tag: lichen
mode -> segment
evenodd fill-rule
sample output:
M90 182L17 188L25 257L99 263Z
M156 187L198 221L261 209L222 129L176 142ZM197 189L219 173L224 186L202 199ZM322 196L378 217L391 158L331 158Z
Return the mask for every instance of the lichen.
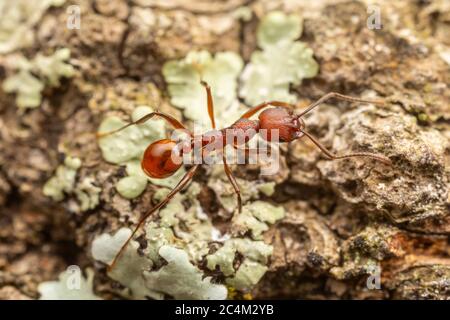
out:
M66 271L61 273L58 281L51 281L43 282L38 285L38 291L40 294L40 300L98 300L102 299L93 293L93 284L94 274L93 270L89 269L86 270L87 279L84 278L78 268L72 269L70 268ZM73 270L76 272L71 272Z
M121 257L117 262L115 267L108 274L111 278L117 281L129 289L121 294L127 297L132 297L136 299L144 299L148 296L155 298L162 298L158 295L153 297L143 283L142 270L153 267L152 260L146 258L139 255L137 251L139 244L132 240ZM114 257L126 240L131 234L131 230L127 228L121 228L112 237L108 234L102 234L92 241L91 253L94 259L109 265L113 261Z
M313 58L313 51L302 42L294 41L300 37L302 30L302 21L300 17L294 14L290 15L286 15L281 12L275 11L263 18L258 28L257 35L258 44L262 51L256 51L252 54L250 63L245 68L241 76L242 86L239 93L245 100L248 105L254 105L263 101L274 100L279 100L293 103L296 99L295 95L289 92L290 85L299 85L304 78L310 78L315 76L318 72L318 64Z
M260 239L263 232L267 231L269 227L268 225L274 223L278 220L284 217L285 211L283 207L274 206L269 203L262 201L255 201L244 206L241 213L235 214L232 221L233 225L239 233L244 234L248 231L250 231L253 239Z
M256 262L249 260L244 260L240 266L234 277L227 279L227 284L232 286L236 289L246 291L251 289L254 285L258 283L260 279L261 279L268 269L268 267Z
M16 0L14 1L4 1L0 2L0 54L4 54L32 45L34 41L33 27L37 24L47 9L53 6L57 7L63 5L66 0L37 0L33 1L23 0Z
M100 200L99 197L101 189L94 184L95 181L93 177L86 177L81 181L77 183L76 180L77 172L82 163L80 159L67 156L63 165L59 165L54 176L49 179L43 186L43 194L51 198L55 201L62 201L65 197L65 195L74 194L80 203L79 209L82 211L93 209L98 205Z
M165 137L165 125L163 120L159 119L152 119L142 124L128 127L122 131L109 136L105 136L99 140L99 145L104 159L109 162L115 164L125 165L128 176L121 179L116 183L116 188L120 195L128 199L132 199L138 197L146 188L148 181L154 184L167 187L174 187L186 171L182 168L172 176L165 179L153 179L148 177L143 171L140 164L140 160L144 152L148 145L155 141ZM116 116L111 116L104 119L100 125L98 132L110 132L127 124ZM153 109L147 106L137 106L132 114L132 121L135 121L147 114L153 112Z
M227 212L232 213L237 209L237 205L236 196L233 188L225 174L223 168L219 166L215 166L212 171L207 185L213 190L218 198L219 202ZM267 196L271 196L274 192L275 182L254 181L244 180L246 179L235 178L240 188L242 201L245 203L252 199L258 199L261 193Z
M234 262L236 257L236 253L240 254L244 257L244 261L249 261L255 264L266 266L269 257L272 253L272 247L266 244L262 241L255 241L244 238L233 238L224 242L223 246L213 253L206 257L208 269L215 270L217 266L221 272L227 277L235 275L242 268L242 263L236 273L234 266ZM235 281L234 285L238 290L242 287L235 284L239 281ZM239 272L243 273L244 269ZM257 281L252 284L257 284Z
M80 182L76 187L74 191L77 198L80 202L80 210L83 211L94 209L99 203L99 195L102 189L94 185L94 181L95 181L93 177L87 177Z
M66 193L71 193L74 188L77 171L81 165L81 160L77 158L67 157L66 158L63 165L58 166L55 175L48 180L45 184L43 188L43 192L46 196L50 197L55 201L60 201L64 199Z
M164 208L159 213L160 219L148 223L145 227L145 239L147 243L142 256L137 253L138 244L134 241L128 246L123 255L117 262L115 267L108 275L129 289L129 293L124 292L125 296L141 299L148 297L156 299L162 299L166 293L172 297L193 299L206 298L210 293L212 298L226 297L226 288L211 284L209 280L202 280L203 274L189 261L198 262L208 253L208 241L212 239L213 229L212 224L202 212L199 202L195 199L201 189L194 182L184 194L179 194ZM109 264L127 238L131 234L131 230L124 228L118 231L114 236L103 234L96 238L92 245L92 256L97 260ZM173 250L166 255L159 252L163 246L172 246L177 252L172 256ZM161 188L154 197L158 200L166 195L169 189ZM175 282L180 282L180 287L174 288L169 279ZM190 203L190 207L186 211L182 203ZM165 265L166 257L171 261L170 266ZM157 271L150 271L152 267L161 268ZM186 274L182 269L187 267ZM170 273L176 268L176 273Z
M45 56L41 54L36 55L36 57L30 61L22 56L17 57L13 63L13 69L18 71L4 80L3 86L3 90L8 93L16 92L16 103L19 108L34 108L40 106L42 99L42 92L46 86L52 87L56 87L60 85L60 77L72 77L75 73L73 66L66 62L70 57L70 50L66 48L57 50L52 56Z
M208 82L211 87L214 102L216 121L218 127L232 124L229 122L236 118L242 113L242 109L237 98L237 78L243 67L243 62L240 56L232 52L222 52L218 53L213 57L208 51L192 51L183 59L166 62L163 67L163 74L168 85L168 91L173 105L183 110L184 116L205 128L210 127L208 114L206 110L207 103L205 90L200 83L201 79Z
M145 271L144 276L147 286L154 289L157 293L161 292L176 299L225 299L227 295L227 290L223 285L213 284L210 277L203 277L203 273L189 261L188 255L185 251L169 246L162 246L159 251L159 255L168 263L157 271L149 272Z
M267 269L268 259L272 252L272 247L261 241L256 241L246 238L231 238L227 235L222 235L212 224L211 220L203 211L197 198L201 187L194 181L185 192L177 194L158 214L157 218L150 222L144 227L146 245L139 255L138 250L139 244L133 240L108 276L130 289L128 292L123 292L124 296L140 299L147 297L161 299L167 296L179 299L195 299L226 298L226 290L224 286L213 284L210 279L198 268L205 260L209 269L214 270L217 266L232 286L239 290L248 290L256 284ZM92 244L92 255L96 260L109 264L127 237L131 234L131 230L124 228L118 231L114 236L103 234L97 237ZM262 213L263 220L272 222L280 217L280 213L275 209L270 207L273 216L269 217ZM169 189L161 188L154 194L154 198L157 202L167 195ZM233 263L236 253L240 254L243 258L241 266L235 269ZM216 252L210 255L210 246L214 243L224 243Z

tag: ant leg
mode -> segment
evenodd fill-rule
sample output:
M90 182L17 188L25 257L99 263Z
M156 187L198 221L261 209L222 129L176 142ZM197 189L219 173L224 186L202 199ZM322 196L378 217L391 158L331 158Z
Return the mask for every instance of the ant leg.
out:
M138 125L143 123L149 120L155 116L159 116L165 120L176 129L181 129L187 131L192 137L193 135L183 124L173 117L167 114L157 111L150 113L137 120L115 130L108 132L103 132L105 133L100 132L96 134L97 138L101 138L118 132L123 130L133 125Z
M216 127L214 113L214 106L212 97L211 90L210 86L206 82L202 80L201 83L201 85L205 87L207 95L207 98L208 112L211 122L212 128L215 129Z
M132 233L127 240L122 246L114 258L112 262L108 267L108 271L111 271L133 237L140 228L151 214L158 210L165 205L180 191L184 188L193 177L199 165L194 165L196 166L191 167L187 173L183 177L179 182L166 197L165 199L161 201L155 206L148 211L139 221L137 225Z
M353 102L371 103L379 105L384 105L384 101L378 100L369 100L361 99L349 96L348 96L334 92L330 92L320 98L316 101L311 104L303 111L296 115L299 117L301 117L313 109L327 100L334 98L346 101Z
M278 107L290 108L294 109L295 107L294 105L290 104L280 101L268 101L270 102L265 102L253 107L241 116L240 119L247 119L249 118L261 110L267 107L273 106Z
M234 176L226 161L226 156L224 151L223 154L223 159L224 169L227 176L229 180L233 187L236 194L238 203L238 208L240 214L242 211L242 201L240 191L240 189Z
M388 165L392 165L392 163L390 159L384 156L375 154L362 152L360 153L356 153L344 155L336 155L331 152L324 147L317 139L307 132L302 130L302 132L330 159L332 160L348 158L353 157L367 157L375 159Z

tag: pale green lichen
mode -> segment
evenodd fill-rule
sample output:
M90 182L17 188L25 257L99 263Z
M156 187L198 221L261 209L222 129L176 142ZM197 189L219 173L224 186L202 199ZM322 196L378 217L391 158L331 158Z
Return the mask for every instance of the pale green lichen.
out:
M86 177L80 182L76 183L76 177L78 169L82 166L80 158L66 157L64 164L58 166L55 175L46 182L43 187L43 194L51 198L55 201L62 201L65 197L66 194L75 194L80 204L80 210L83 211L94 209L100 202L99 196L102 189L94 185L95 179L92 177Z
M80 208L82 212L87 210L94 209L99 203L99 195L102 189L94 185L94 178L90 177L87 177L80 182L76 187L74 191L77 198L80 202Z
M212 170L210 177L208 181L208 185L215 193L218 198L219 202L227 212L232 213L237 209L236 195L233 187L224 173L223 167L219 166L215 166ZM275 190L275 182L254 181L244 180L246 179L235 178L240 188L242 201L244 203L252 199L258 199L261 193L267 196L271 196Z
M252 10L250 7L244 6L240 6L242 7L239 7L232 12L232 15L235 19L240 20L247 22L251 20L252 14Z
M70 269L60 274L58 281L51 281L43 282L38 285L38 291L40 294L40 300L98 300L102 298L95 295L93 291L93 286L94 272L90 269L86 270L87 279L84 278L78 268ZM76 271L74 273L70 270Z
M152 260L146 258L139 255L137 251L139 244L132 240L114 267L108 274L111 278L117 281L129 289L122 294L125 296L137 299L144 299L148 296L158 299L161 295L153 296L143 282L142 271L153 266ZM112 237L108 234L103 234L94 239L91 249L91 253L94 259L109 265L113 261L114 257L131 234L131 230L127 228L121 228Z
M193 265L189 260L188 254L183 250L169 246L162 246L159 251L159 255L168 263L156 271L151 272L145 271L144 276L147 286L155 289L155 293L162 293L176 299L225 299L227 295L227 290L223 285L213 284L210 277L203 277L203 272Z
M207 102L205 89L200 83L201 78L207 82L211 87L214 102L216 121L218 128L229 124L242 113L242 109L237 98L237 78L243 67L243 62L240 56L232 52L222 52L218 53L213 57L208 51L194 51L189 53L184 59L169 61L163 67L163 74L168 85L168 89L171 99L171 103L175 106L182 109L185 116L204 128L210 127L208 114L206 111Z
M46 56L39 54L34 58L32 62L36 72L45 82L45 84L51 87L58 87L60 84L60 78L64 77L68 78L73 76L75 71L72 65L68 64L67 62L70 58L70 50L67 48L63 48L58 50L51 56Z
M259 282L268 269L267 266L261 264L247 259L243 261L235 275L235 276L226 280L227 284L239 290L246 291L250 290L253 286Z
M208 253L208 242L212 240L213 227L206 215L202 214L200 205L196 197L200 191L199 186L194 182L184 194L179 194L163 209L159 213L160 219L148 223L145 227L145 237L147 244L142 256L137 253L138 246L137 242L132 241L116 264L115 268L108 275L129 289L129 292L123 292L124 296L140 299L148 297L161 300L166 295L177 298L201 299L208 298L226 298L226 288L213 284L208 280L202 280L204 275L191 261L198 262ZM109 264L127 238L131 234L131 230L124 228L118 231L114 236L103 234L96 238L92 245L92 254L95 259ZM176 247L177 253L166 255L159 250L165 246ZM159 199L167 194L168 190L163 188L158 190L154 198ZM184 209L183 203L190 203L189 209ZM160 268L156 271L151 271L153 268ZM179 285L174 287L174 283Z
M32 75L29 71L25 70L20 70L18 73L6 79L3 85L3 90L6 92L16 92L16 103L18 107L25 108L32 108L36 107L40 105L42 100L41 93L44 89L44 85L39 79Z
M226 298L226 291L223 285L213 284L198 267L206 260L208 269L213 270L217 267L226 277L226 283L239 290L248 290L259 281L267 267L269 257L272 253L272 247L261 241L256 241L246 238L230 238L228 234L223 235L213 226L210 218L203 211L197 198L201 190L198 183L193 182L185 192L177 194L158 214L160 216L144 225L146 245L138 254L138 243L133 241L118 261L109 276L129 289L123 292L124 296L139 299L150 297L158 300L167 297L179 299L199 299ZM92 245L92 254L95 259L109 264L132 231L124 227L113 236L106 234L101 235L95 239ZM263 212L260 217L264 220L264 224L275 221L281 215L275 210L271 210L276 212L273 216ZM170 190L162 187L154 194L154 200L158 201L165 197ZM235 271L233 262L237 252L244 258L241 264ZM209 254L211 244L223 241L223 245L214 254Z
M99 141L99 145L104 159L109 162L115 164L125 165L128 176L123 178L117 182L116 188L120 195L128 199L132 199L138 197L146 188L148 181L154 184L167 187L174 187L186 171L182 168L172 176L165 179L153 179L148 177L141 168L140 161L146 148L153 142L165 137L165 125L163 120L159 119L152 119L142 124L131 126L113 135L102 137ZM104 119L100 125L98 132L108 132L128 124L116 116L112 116ZM136 121L147 114L153 112L153 109L147 106L137 106L132 114L132 121Z
M226 276L232 276L236 271L233 265L236 253L239 252L244 257L258 263L267 264L268 258L272 253L272 247L266 244L262 241L255 241L244 238L233 238L224 242L224 245L214 253L207 256L207 266L210 270L214 270L218 266L220 271Z
M66 62L70 57L70 50L65 48L57 50L52 56L45 56L38 54L33 60L29 61L21 56L16 59L13 67L18 72L5 79L3 86L3 90L8 93L16 92L16 103L19 108L33 108L37 107L41 104L42 98L41 94L45 86L56 87L60 85L60 77L72 77L75 72L73 67Z
M43 188L43 192L46 196L50 197L55 201L60 201L64 199L66 193L71 193L74 188L77 171L81 165L81 160L77 158L67 157L66 158L63 165L58 166L55 175L48 180L45 184Z
M254 241L244 238L233 238L226 241L222 247L212 254L207 257L207 266L210 270L214 270L218 267L221 272L227 277L225 280L226 284L238 290L247 291L254 287L259 281L268 269L267 266L268 260L272 253L273 248L262 241ZM243 258L237 270L234 265L237 252Z
M303 43L295 40L299 38L302 32L302 21L300 17L294 14L288 15L277 11L271 13L264 17L259 26L257 33L257 38L258 44L262 51L257 51L252 54L250 63L245 68L241 76L242 86L239 93L245 100L247 104L252 105L270 100L279 100L293 103L297 98L289 92L290 84L299 85L304 78L310 78L315 76L318 72L318 64L313 58L313 51Z
M64 4L67 0L36 0L32 1L26 0L15 0L13 1L0 1L0 54L4 54L32 45L34 41L34 32L33 28L40 20L46 10L52 6L58 7Z
M283 207L277 207L263 201L255 201L244 206L241 213L235 214L232 221L233 224L239 232L243 234L250 230L253 239L260 239L263 232L268 231L268 224L273 224L278 220L284 217L285 211Z

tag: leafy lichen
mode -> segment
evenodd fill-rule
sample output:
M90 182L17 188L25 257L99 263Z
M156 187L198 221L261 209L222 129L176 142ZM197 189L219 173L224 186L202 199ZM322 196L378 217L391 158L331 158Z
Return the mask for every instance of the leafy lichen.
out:
M128 175L117 182L116 187L117 191L124 197L128 199L133 199L140 195L146 188L148 181L161 186L174 187L184 173L184 169L180 169L177 173L170 177L165 179L153 179L148 177L143 171L140 164L140 160L144 152L148 145L157 140L164 138L165 134L165 125L163 120L157 119L153 119L139 125L132 126L112 135L103 137L99 141L99 145L104 159L110 163L124 165L126 166L126 171ZM104 118L99 128L99 132L108 132L126 125L126 122L115 116ZM147 106L137 106L132 114L132 120L135 121L147 114L153 112L153 109Z
M192 51L184 59L169 61L163 67L163 74L168 85L168 90L171 97L171 102L174 106L183 109L184 116L205 128L209 126L209 119L208 114L205 110L207 103L205 89L201 86L200 81L202 79L207 82L211 87L214 102L216 119L218 127L231 124L229 120L232 120L242 113L242 109L237 98L237 78L243 67L243 62L240 56L232 52L224 52L218 53L213 57L208 51Z
M74 194L80 203L80 210L83 211L89 210L95 208L99 203L99 196L101 189L94 184L94 177L86 177L80 182L76 183L76 177L78 169L80 168L82 163L80 158L66 157L64 164L58 166L55 175L48 180L44 185L43 190L43 194L51 198L55 201L62 201L65 197L66 194Z
M244 98L246 103L250 105L254 105L263 101L274 100L279 100L293 103L296 99L294 94L289 93L290 84L299 85L303 79L314 77L318 72L318 64L313 58L313 51L303 43L295 40L299 38L302 32L302 21L300 17L294 14L288 15L281 12L275 11L264 17L259 26L257 33L257 38L258 44L262 51L257 51L252 54L250 63L245 68L241 76L242 84L240 91L240 96Z
M151 260L139 255L137 251L139 245L136 241L131 241L116 265L108 275L112 278L128 288L128 292L123 292L124 296L132 297L136 299L144 299L148 296L155 298L162 298L159 296L152 296L148 289L143 285L142 270L147 268L151 268L153 264ZM110 264L121 247L130 235L132 231L127 228L121 228L112 237L108 234L103 234L94 239L91 249L91 253L93 258L106 264Z
M75 183L76 174L81 165L81 160L77 158L66 157L64 164L59 166L56 171L55 175L49 179L46 183L43 188L43 192L46 196L50 197L55 201L60 201L64 199L65 193L69 193L73 191Z
M211 270L215 270L217 266L223 274L228 277L233 275L237 272L234 267L234 260L238 251L244 258L263 265L267 264L268 258L272 253L272 247L266 244L262 241L255 241L244 238L233 238L224 242L224 245L214 253L207 256L207 267Z
M66 0L37 0L33 1L23 0L17 0L13 1L0 1L0 54L4 54L32 45L34 41L33 27L37 24L46 10L52 6L60 6L64 4Z
M278 220L284 217L285 211L283 207L277 207L263 201L255 201L244 206L241 213L235 215L232 222L238 232L243 234L250 230L253 239L261 239L262 233L268 230L268 224L273 224Z
M154 289L157 293L161 292L177 299L225 299L227 295L227 290L223 285L213 284L210 277L203 277L203 272L193 265L189 260L188 254L184 251L170 246L162 246L159 251L159 255L168 263L156 271L151 272L145 271L144 276L147 286Z
M52 56L46 56L39 54L32 60L30 61L21 56L16 59L14 63L14 69L19 71L6 79L3 84L3 90L9 93L16 92L16 103L19 108L34 108L40 106L42 99L41 92L44 90L45 86L56 87L60 85L60 77L72 77L75 72L73 66L66 62L70 57L70 50L66 48L57 50Z
M215 193L218 198L219 202L227 212L232 213L237 209L236 195L232 186L229 182L222 167L217 166L213 168L208 184L208 185ZM246 179L235 178L240 188L242 201L244 203L252 199L258 199L261 193L267 196L271 196L274 192L275 182L254 181L244 180Z
M247 259L242 262L239 268L234 277L230 278L226 280L227 284L239 290L246 291L250 290L254 285L258 283L260 279L261 279L268 269L267 266L261 264L248 259Z
M138 253L138 242L132 241L116 264L115 268L108 275L129 289L124 295L138 299L149 297L161 299L167 296L179 299L195 299L226 298L226 291L223 285L213 284L198 267L206 261L208 269L213 270L217 268L226 276L226 283L239 290L248 290L256 284L267 269L268 260L273 248L262 241L257 241L246 238L230 238L228 234L222 235L213 225L210 218L204 213L197 198L201 187L194 181L185 192L176 195L169 204L158 213L159 217L148 223L144 226L146 246ZM131 234L131 230L124 228L118 231L114 236L103 234L96 238L92 245L92 254L95 259L109 264L127 238ZM276 209L270 208L272 215L262 212L260 218L264 221L274 222L281 215ZM160 188L154 196L155 200L160 200L167 195L170 189ZM233 264L237 252L243 257L241 265L236 268ZM213 243L224 243L215 253L210 254L210 247Z
M99 195L102 189L94 185L94 181L93 177L86 177L77 185L74 191L76 196L80 202L80 210L83 211L94 209L99 203Z

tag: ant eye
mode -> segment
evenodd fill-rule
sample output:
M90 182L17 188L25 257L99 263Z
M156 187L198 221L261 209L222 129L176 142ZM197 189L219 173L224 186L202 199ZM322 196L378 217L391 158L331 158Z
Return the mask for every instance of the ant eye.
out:
M147 175L153 178L158 178L160 179L168 177L172 175L181 167L182 163L181 151L176 142L169 139L162 139L150 144L145 151L141 164L142 168Z

